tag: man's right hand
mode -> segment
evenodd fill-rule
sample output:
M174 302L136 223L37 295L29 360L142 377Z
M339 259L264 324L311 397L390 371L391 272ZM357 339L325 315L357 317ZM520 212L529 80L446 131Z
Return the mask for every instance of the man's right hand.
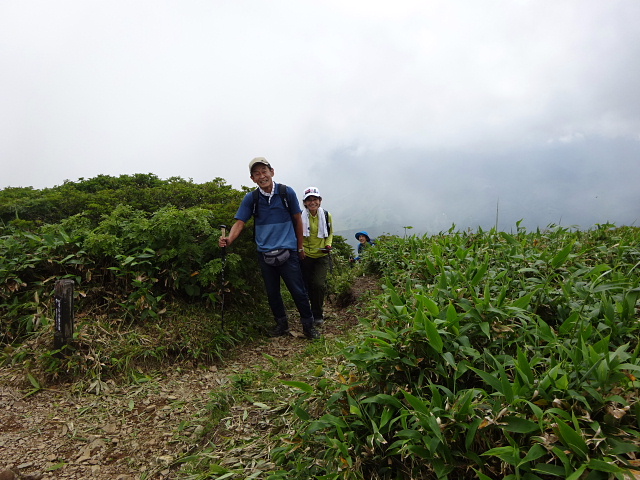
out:
M229 231L227 236L223 236L225 232L222 232L219 238L219 247L227 247L231 245L238 237L243 230L246 223L238 219L233 225Z

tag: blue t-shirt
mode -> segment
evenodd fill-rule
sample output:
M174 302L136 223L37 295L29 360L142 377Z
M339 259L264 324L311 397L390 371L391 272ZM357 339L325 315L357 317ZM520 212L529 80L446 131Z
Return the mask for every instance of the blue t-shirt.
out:
M264 252L281 249L297 250L297 239L292 219L292 214L302 213L295 192L292 188L287 187L287 197L291 211L291 213L284 204L279 191L280 185L274 182L274 193L270 198L260 193L256 209L255 226L255 238L258 251ZM253 215L253 191L245 195L237 212L235 218L246 223Z

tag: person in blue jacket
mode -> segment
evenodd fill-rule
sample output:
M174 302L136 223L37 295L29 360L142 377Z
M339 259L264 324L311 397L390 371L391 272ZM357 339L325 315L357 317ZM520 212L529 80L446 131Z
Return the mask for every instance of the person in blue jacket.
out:
M355 234L355 237L359 242L357 250L358 256L354 259L359 261L364 250L370 246L376 245L370 238L369 234L365 231L360 231Z

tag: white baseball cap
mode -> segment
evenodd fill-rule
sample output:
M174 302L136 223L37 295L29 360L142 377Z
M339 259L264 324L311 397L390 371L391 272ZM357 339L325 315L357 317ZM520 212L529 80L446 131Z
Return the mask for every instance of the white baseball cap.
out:
M321 198L321 196L318 188L316 187L309 187L305 189L303 196L303 201L307 199L307 197L312 196L318 197Z

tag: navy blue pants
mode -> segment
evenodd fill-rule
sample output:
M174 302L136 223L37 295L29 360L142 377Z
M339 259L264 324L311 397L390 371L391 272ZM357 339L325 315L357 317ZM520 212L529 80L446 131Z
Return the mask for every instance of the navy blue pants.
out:
M267 294L269 304L275 319L280 319L287 316L281 293L281 279L283 280L294 301L303 323L307 320L313 320L313 315L311 309L309 300L302 273L299 256L296 251L291 251L290 257L283 265L277 266L271 266L266 264L261 253L258 254L259 260Z

